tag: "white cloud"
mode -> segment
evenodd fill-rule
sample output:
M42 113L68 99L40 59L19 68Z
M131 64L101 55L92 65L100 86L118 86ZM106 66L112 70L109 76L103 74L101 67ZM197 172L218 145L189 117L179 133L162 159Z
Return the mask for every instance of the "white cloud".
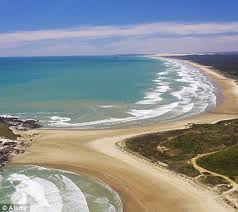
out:
M76 28L46 30L30 31L22 31L6 33L0 33L0 56L19 54L23 55L40 54L38 55L61 54L106 54L118 53L119 49L125 53L133 51L135 53L140 51L149 52L159 52L163 51L167 52L174 51L196 51L214 51L214 49L227 50L238 50L237 42L238 30L238 22L206 23L187 23L165 22L131 25L117 26L91 26ZM42 42L47 42L47 45L42 46Z
M238 50L238 35L229 36L225 35L214 36L216 37L211 36L195 37L194 36L178 37L167 38L165 37L161 38L135 39L130 38L116 43L112 43L105 47L109 50L114 48L119 53L127 52L128 53L177 53L200 52L206 52L236 51Z

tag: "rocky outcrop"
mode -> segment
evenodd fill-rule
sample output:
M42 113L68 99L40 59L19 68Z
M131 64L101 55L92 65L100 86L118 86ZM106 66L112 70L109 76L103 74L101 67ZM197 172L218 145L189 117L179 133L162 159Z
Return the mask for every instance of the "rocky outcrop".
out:
M22 120L17 117L11 116L0 116L1 135L0 136L0 174L2 170L2 169L8 161L12 155L16 154L20 154L25 152L26 143L23 141L19 141L17 140L19 135L15 134L12 130L13 128L17 130L28 130L37 128L42 127L38 120L30 119Z
M28 130L37 128L42 127L38 120L29 119L25 120L22 120L16 117L10 116L0 116L1 133L0 142L0 175L1 173L3 168L10 158L12 156L15 154L19 154L24 153L26 145L25 141L16 140L20 138L16 135L12 129L21 130Z
M0 129L1 133L0 138L0 175L2 170L2 169L8 161L12 155L17 154L21 154L25 152L25 148L26 148L28 144L25 141L19 140L19 135L15 134L13 130L13 129L20 130L28 130L37 128L42 127L38 120L30 119L22 120L16 117L12 116L0 116L0 124L1 128Z
M29 119L24 120L17 118L19 117L7 116L0 116L0 123L3 124L4 124L10 127L13 127L19 130L26 130L38 128L42 127L42 126L39 122L39 120Z
M2 169L8 161L11 156L11 155L15 154L19 154L24 153L25 142L22 141L12 140L0 137L0 174L2 170Z

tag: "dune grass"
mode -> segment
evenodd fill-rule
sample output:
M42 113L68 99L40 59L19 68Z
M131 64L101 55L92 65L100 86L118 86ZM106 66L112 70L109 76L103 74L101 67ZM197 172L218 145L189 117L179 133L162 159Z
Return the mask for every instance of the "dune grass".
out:
M167 164L169 168L173 170L189 176L196 176L199 174L189 162L194 157L198 154L213 152L218 150L217 154L205 157L201 164L202 167L210 169L214 167L214 171L219 171L225 175L234 177L237 176L238 170L238 151L237 147L238 143L238 119L222 121L215 124L192 124L189 128L181 130L177 130L159 133L153 133L135 137L126 140L126 147L132 151L136 152L147 158L152 162L156 162L160 161ZM215 161L218 161L216 165ZM206 160L205 158L210 158Z
M213 154L200 158L197 161L198 165L199 165L207 169L215 172L220 174L228 176L234 179L237 179L238 175L238 145L236 145L225 149Z

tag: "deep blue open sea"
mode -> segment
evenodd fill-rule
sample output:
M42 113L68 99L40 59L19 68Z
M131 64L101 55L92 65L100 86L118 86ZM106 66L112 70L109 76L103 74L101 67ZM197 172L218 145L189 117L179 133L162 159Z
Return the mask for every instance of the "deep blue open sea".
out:
M88 57L43 57L21 58L0 58L0 114L5 115L11 115L26 119L30 118L39 119L45 127L66 127L89 128L101 128L130 126L176 119L201 113L208 109L213 108L216 104L216 88L212 82L203 74L193 67L180 62L165 59L161 60L142 56L92 56Z

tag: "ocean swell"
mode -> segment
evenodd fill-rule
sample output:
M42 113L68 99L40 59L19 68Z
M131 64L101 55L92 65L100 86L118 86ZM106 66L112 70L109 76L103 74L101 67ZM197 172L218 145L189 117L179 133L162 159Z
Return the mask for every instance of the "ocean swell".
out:
M156 119L159 121L174 119L197 114L204 112L208 108L216 107L216 96L215 91L216 89L214 85L205 74L201 73L198 69L184 62L171 59L160 59L164 66L164 70L157 73L156 78L153 80L152 85L153 86L150 90L146 91L143 99L131 105L125 114L130 114L122 118L120 117L112 117L105 119L91 121L71 123L70 118L64 117L50 117L50 120L48 124L49 127L76 127L80 128L99 127L105 127L112 126L124 123L138 123L143 120ZM101 106L102 109L109 109L112 107Z

